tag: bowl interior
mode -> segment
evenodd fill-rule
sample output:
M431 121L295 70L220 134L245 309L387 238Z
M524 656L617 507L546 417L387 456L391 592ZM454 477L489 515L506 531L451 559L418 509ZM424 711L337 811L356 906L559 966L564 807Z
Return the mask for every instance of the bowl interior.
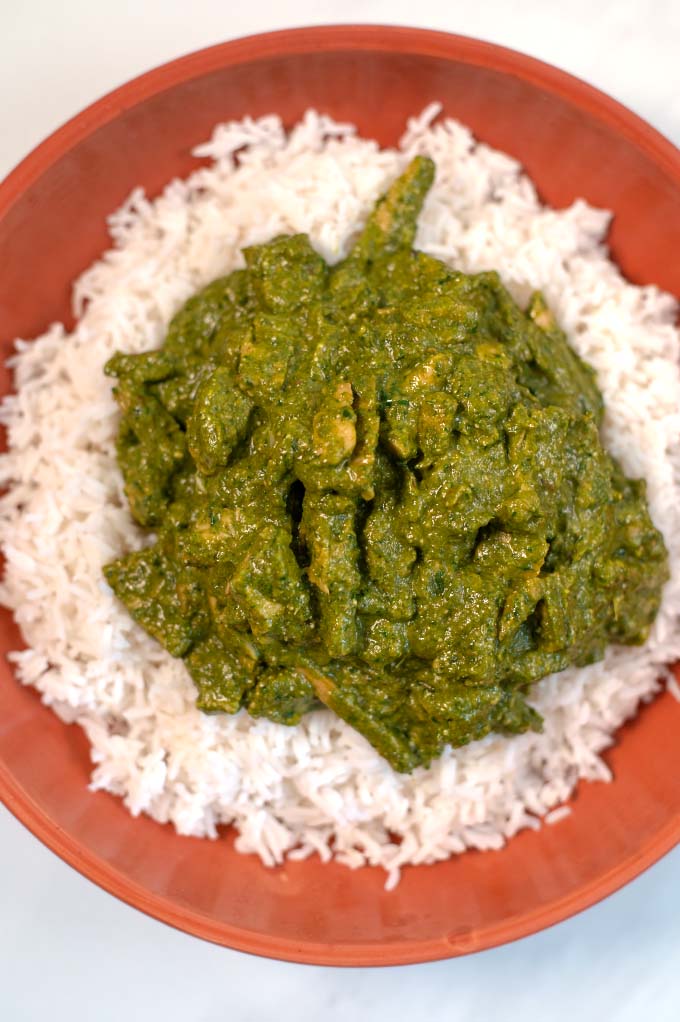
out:
M94 105L41 146L0 188L0 328L2 392L12 385L4 362L15 336L31 337L57 318L70 322L69 295L71 281L107 247L105 217L139 184L153 196L174 176L185 175L201 163L189 154L219 120L278 112L289 126L310 106L358 124L360 131L387 145L397 140L408 118L434 99L442 100L445 113L465 121L481 139L520 158L548 203L561 207L580 196L615 211L611 241L614 257L635 283L656 283L680 296L680 160L676 151L630 114L580 82L519 55L470 40L405 29L343 27L292 31L237 41L190 56L142 77ZM238 856L229 832L218 843L178 837L169 827L129 816L117 798L88 792L88 744L79 729L62 725L32 692L19 686L4 658L0 667L0 797L38 836L82 872L132 904L190 932L241 949L294 960L350 964L386 964L444 957L479 949L530 933L596 901L642 870L680 839L680 781L676 767L680 705L664 694L623 730L607 758L617 777L614 785L583 784L574 800L577 811L559 825L519 835L500 853L471 853L434 866L406 869L397 891L385 893L383 871L369 868L356 872L311 860L267 871L253 856ZM0 637L3 653L22 645L11 615L1 612Z

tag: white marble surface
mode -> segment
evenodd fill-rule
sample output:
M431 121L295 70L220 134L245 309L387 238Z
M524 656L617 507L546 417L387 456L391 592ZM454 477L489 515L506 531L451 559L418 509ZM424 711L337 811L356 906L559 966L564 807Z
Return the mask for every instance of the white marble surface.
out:
M141 915L93 886L48 852L4 810L0 808L0 1018L5 1022L163 1018L164 1022L238 1022L364 1019L482 1022L491 1019L593 1020L675 1022L680 1016L680 849L617 894L580 916L522 942L465 959L400 969L338 970L268 962L204 944ZM680 144L680 4L675 0L514 0L442 0L389 0L295 0L237 4L228 0L59 0L0 0L0 93L2 97L1 176L49 132L96 97L142 71L192 49L248 33L301 24L362 21L421 25L481 37L528 52L585 78L628 105Z

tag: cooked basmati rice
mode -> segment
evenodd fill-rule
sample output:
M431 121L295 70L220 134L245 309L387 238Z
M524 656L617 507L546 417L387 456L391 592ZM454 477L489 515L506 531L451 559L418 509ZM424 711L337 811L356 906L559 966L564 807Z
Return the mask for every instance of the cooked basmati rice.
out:
M138 189L108 221L114 246L76 282L73 294L78 326L70 336L57 324L31 344L19 340L13 362L17 392L5 399L0 416L9 429L9 453L1 459L0 484L10 487L0 503L0 516L7 567L0 598L13 611L29 648L11 655L20 681L35 686L62 719L82 725L92 745L92 787L121 795L130 811L173 824L180 834L215 837L220 824L235 823L240 851L257 853L267 866L314 854L355 867L368 863L383 865L393 888L403 865L435 862L469 848L496 849L521 829L564 818L563 804L579 780L611 780L602 756L619 725L661 688L665 665L680 658L680 363L675 301L655 288L630 286L610 260L604 242L610 215L578 201L564 211L544 208L515 160L474 141L467 129L450 119L433 124L439 110L434 105L410 123L398 150L358 138L353 128L310 111L288 136L276 116L221 125L196 153L213 161L184 181L173 181L153 203ZM547 678L534 688L532 702L545 718L544 732L509 738L494 736L443 755L430 767L406 776L395 773L360 735L325 709L313 713L294 729L240 715L205 716L194 707L194 688L181 661L174 660L138 627L102 580L103 563L147 541L128 513L115 457L117 410L101 366L116 349L137 353L161 342L170 317L197 288L241 264L240 248L285 232L306 231L327 261L340 259L376 198L416 152L435 159L438 177L422 213L416 246L468 272L496 268L519 302L540 287L578 352L596 368L607 407L602 438L630 475L646 477L651 513L670 550L672 577L648 642L642 648L609 648L603 662Z

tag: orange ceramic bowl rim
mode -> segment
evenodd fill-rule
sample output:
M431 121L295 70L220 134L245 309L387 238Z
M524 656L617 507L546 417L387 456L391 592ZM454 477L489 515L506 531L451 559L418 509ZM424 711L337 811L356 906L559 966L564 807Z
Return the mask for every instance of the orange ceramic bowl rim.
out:
M0 185L0 217L4 216L20 195L69 150L124 111L176 85L218 69L245 64L276 54L301 55L306 53L360 50L443 58L484 67L524 81L568 101L626 138L675 180L680 181L680 151L660 133L620 103L580 79L522 53L476 39L431 30L379 25L333 25L290 29L249 36L205 48L169 62L139 76L108 93L61 126L27 156ZM443 950L441 940L401 940L397 947L294 941L255 933L215 921L197 911L181 907L135 883L67 833L43 811L0 760L0 801L45 845L85 877L128 904L165 923L203 939L241 951L300 963L351 966L408 964L433 960L467 952L464 945ZM680 813L629 856L573 892L546 905L485 928L473 949L488 949L538 932L591 906L628 883L680 843Z

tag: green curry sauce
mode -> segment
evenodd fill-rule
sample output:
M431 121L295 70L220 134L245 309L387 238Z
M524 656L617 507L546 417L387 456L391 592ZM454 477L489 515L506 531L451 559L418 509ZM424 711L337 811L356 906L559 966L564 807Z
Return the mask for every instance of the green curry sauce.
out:
M107 365L122 414L117 451L132 515L156 537L153 544L107 565L105 578L136 621L190 670L202 711L252 714L290 725L323 703L355 728L400 772L428 763L448 743L457 747L492 732L514 733L541 728L541 718L524 700L530 685L547 674L600 659L607 643L642 643L656 614L668 570L664 542L649 518L643 482L628 480L598 439L602 402L592 370L574 354L539 293L523 313L493 272L468 276L413 248L418 214L435 173L432 161L418 156L377 205L347 259L329 268L304 235L284 236L244 251L246 267L210 284L179 310L161 349L138 355L116 354Z

